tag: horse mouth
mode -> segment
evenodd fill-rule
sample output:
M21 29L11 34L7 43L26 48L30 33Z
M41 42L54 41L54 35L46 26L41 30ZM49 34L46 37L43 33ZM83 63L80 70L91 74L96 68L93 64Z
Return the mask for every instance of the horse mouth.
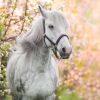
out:
M70 54L64 53L60 53L60 58L63 59L69 59L70 58Z
M57 50L56 54L55 54L58 59L69 59L70 57L71 52L70 54L59 52Z

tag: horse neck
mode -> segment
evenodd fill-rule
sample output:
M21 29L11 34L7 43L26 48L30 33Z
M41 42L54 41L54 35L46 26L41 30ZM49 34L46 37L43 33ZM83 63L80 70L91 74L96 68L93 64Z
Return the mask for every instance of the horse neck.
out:
M34 52L34 55L38 61L42 62L42 65L46 64L47 62L48 64L48 60L49 61L51 56L50 51L46 46L44 42L42 42L43 44L34 49L36 50L32 51Z
M33 69L34 70L37 72L45 71L48 70L49 66L50 66L51 58L50 50L47 48L46 49L44 42L42 45L37 47L33 50L29 51L27 54L27 59L26 57L27 60L25 61L33 62L33 64L34 65L30 66L31 70ZM34 67L33 68L33 66L34 66Z
M22 45L24 49L27 53L29 55L31 56L29 57L33 57L30 59L33 59L37 62L35 63L40 63L41 65L45 65L49 63L51 56L50 51L46 46L44 42L44 37L43 36L44 32L43 27L43 21L42 23L43 19L41 18L40 17L38 21L35 22L37 23L33 23L33 26L30 32L28 33L27 34L22 40Z

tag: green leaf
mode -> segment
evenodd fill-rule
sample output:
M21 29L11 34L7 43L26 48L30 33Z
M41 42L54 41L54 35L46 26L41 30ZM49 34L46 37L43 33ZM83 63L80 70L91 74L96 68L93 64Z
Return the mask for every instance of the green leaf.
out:
M57 92L57 97L58 95L59 100L83 100L77 93L76 91L72 91L68 89L64 86L63 86L59 88Z

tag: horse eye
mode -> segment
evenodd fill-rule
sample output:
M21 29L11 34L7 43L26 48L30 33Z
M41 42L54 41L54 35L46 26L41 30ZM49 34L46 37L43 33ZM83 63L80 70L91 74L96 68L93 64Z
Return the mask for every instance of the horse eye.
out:
M51 29L53 29L55 27L52 25L47 26Z

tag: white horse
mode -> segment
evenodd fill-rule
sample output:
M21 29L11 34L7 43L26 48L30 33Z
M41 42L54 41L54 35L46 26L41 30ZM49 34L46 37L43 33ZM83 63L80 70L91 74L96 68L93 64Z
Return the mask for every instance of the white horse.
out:
M7 78L8 86L13 94L14 96L14 100L55 100L55 96L54 96L58 81L58 70L54 59L52 55L52 51L53 51L56 57L61 59L65 59L69 58L70 55L72 50L71 46L69 42L69 39L67 35L68 26L67 22L65 18L60 12L54 11L47 11L41 7L39 6L40 11L42 16L37 19L33 24L31 30L24 35L23 37L19 37L13 50L10 55L7 67Z

